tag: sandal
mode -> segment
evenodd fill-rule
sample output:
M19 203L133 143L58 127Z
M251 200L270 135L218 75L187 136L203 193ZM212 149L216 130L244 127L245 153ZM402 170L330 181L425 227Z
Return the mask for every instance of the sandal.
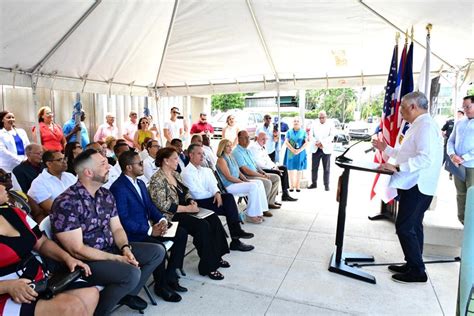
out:
M260 217L256 216L252 217L247 215L246 217L246 221L250 223L257 224L258 224L262 223L262 219Z
M217 270L215 271L213 271L208 274L209 278L213 280L222 280L224 279L224 275L222 274Z
M221 259L219 263L219 266L222 268L230 268L231 266L229 262L222 259Z

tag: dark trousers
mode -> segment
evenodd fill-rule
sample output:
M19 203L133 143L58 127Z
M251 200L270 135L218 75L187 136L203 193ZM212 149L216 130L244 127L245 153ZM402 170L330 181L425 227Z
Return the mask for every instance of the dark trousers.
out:
M92 274L87 279L91 284L96 285L104 286L104 288L100 293L99 302L95 311L95 315L109 315L120 299L127 295L137 295L145 284L152 273L163 260L165 255L165 251L162 245L137 242L131 242L133 254L141 266L138 268L130 264L117 261L108 260L98 261L90 261L86 262L90 267ZM119 250L115 249L114 254L120 254Z
M407 190L398 189L399 197L400 197L398 214L395 225L397 234L408 266L416 273L421 273L425 271L425 268L422 257L424 237L422 224L424 216L424 212L428 209L433 197L424 194L420 192L417 185Z
M289 182L287 166L278 166L278 169L283 172L281 172L281 173L276 170L270 169L262 169L267 173L271 173L276 174L280 176L281 183L283 194L288 194Z
M206 275L213 271L217 270L221 257L229 252L229 250L224 229L220 220L216 214L214 214L203 219L199 219L185 213L176 213L173 217L173 221L180 221L179 225L187 231L187 233L193 236L193 243L195 246L200 259L198 266L199 273L202 275Z
M169 283L176 283L177 281L176 269L182 269L185 253L188 235L187 231L180 226L178 226L175 237L170 238L147 236L145 238L142 242L146 242L162 244L162 242L170 240L173 241L173 245L170 250L170 254L165 253L165 257L167 260L163 260L158 267L154 270L153 274L156 284L159 288L163 288L165 286ZM167 267L166 265L166 261L167 261Z
M234 223L240 221L238 208L233 195L229 193L221 193L222 202L223 202L221 207L218 207L217 204L213 203L215 197L205 198L207 199L194 200L197 202L198 206L207 209L214 211L216 214L221 215L226 217L227 223Z
M313 184L317 184L318 175L318 171L321 159L322 159L323 163L323 169L324 173L323 178L324 184L325 186L329 186L330 169L330 162L331 154L325 154L322 149L318 148L316 152L312 154L312 170L311 168L312 182Z
M273 162L275 162L276 150L271 153L269 154L268 155Z

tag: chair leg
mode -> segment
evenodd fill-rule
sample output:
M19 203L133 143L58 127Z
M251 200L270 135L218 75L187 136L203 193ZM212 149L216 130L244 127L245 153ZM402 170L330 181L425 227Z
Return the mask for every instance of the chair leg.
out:
M146 291L145 292L149 298L151 304L156 306L157 304L156 300L155 300L150 291L148 287L146 285L142 288Z

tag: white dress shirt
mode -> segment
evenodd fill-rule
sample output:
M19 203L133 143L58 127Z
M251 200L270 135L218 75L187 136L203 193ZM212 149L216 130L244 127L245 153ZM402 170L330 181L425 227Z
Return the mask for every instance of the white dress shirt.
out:
M273 124L270 123L267 127L263 124L258 128L257 128L255 133L256 137L260 132L265 132L267 136L266 143L266 149L268 154L272 154L275 150L275 146L276 146L273 136L273 131L274 127Z
M335 134L335 128L332 121L325 120L327 121L323 124L317 121L311 128L311 149L312 153L316 152L318 148L315 144L318 140L323 146L322 150L324 154L331 154L333 151L333 141Z
M23 161L27 157L24 155L17 155L17 150L14 135L18 134L22 141L25 149L26 149L26 146L30 144L26 132L22 129L16 128L12 128L9 132L3 127L0 131L0 167L7 172L11 172L13 169L15 167Z
M204 167L199 166L197 167L190 163L182 170L181 175L184 183L189 189L189 191L193 199L204 199L212 197L219 191L217 184L217 181L211 169Z
M394 148L387 146L385 150L388 156L395 158L395 163L399 165L400 172L395 172L391 177L389 184L390 187L408 190L417 184L420 192L424 194L433 196L436 192L439 177L442 163L443 153L443 142L440 131L437 125L428 113L419 116L415 119L406 133L403 141L400 147Z
M27 194L33 198L38 204L43 202L48 199L54 200L58 196L62 193L69 187L77 182L77 178L73 174L66 172L62 172L60 179L57 177L49 173L47 168L44 168L37 178L33 180L30 188Z
M216 167L217 161L217 157L215 153L213 151L211 147L203 145L202 147L204 155L204 159L208 162L210 168L215 169Z
M133 179L133 178L125 174L125 177L129 180L136 190L138 194L142 200L143 202L143 197L141 191L141 190L138 184L137 179Z
M260 169L273 169L278 166L272 161L267 152L266 148L262 146L257 142L255 141L250 144L248 148L252 154L255 161L257 165Z
M147 153L147 157L143 160L144 174L144 175L140 177L145 183L146 186L148 186L148 184L153 174L159 169L155 164L155 159L153 158L148 154Z
M138 128L138 123L133 123L132 121L128 121L128 122L124 124L123 134L128 136L129 138L133 140L136 132ZM126 142L130 147L134 147L134 143L130 141L126 140Z

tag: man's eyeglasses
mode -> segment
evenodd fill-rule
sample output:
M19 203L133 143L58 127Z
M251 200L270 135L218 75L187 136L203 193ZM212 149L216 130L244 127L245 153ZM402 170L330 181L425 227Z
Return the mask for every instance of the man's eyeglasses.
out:
M11 180L12 175L10 174L12 173L5 173L1 175L0 176L0 183L4 183L10 180Z
M468 105L462 105L463 110L464 109L468 109L472 107L472 103Z
M265 120L271 120L271 117L266 117Z
M179 112L175 111L171 112L174 114L179 114Z

